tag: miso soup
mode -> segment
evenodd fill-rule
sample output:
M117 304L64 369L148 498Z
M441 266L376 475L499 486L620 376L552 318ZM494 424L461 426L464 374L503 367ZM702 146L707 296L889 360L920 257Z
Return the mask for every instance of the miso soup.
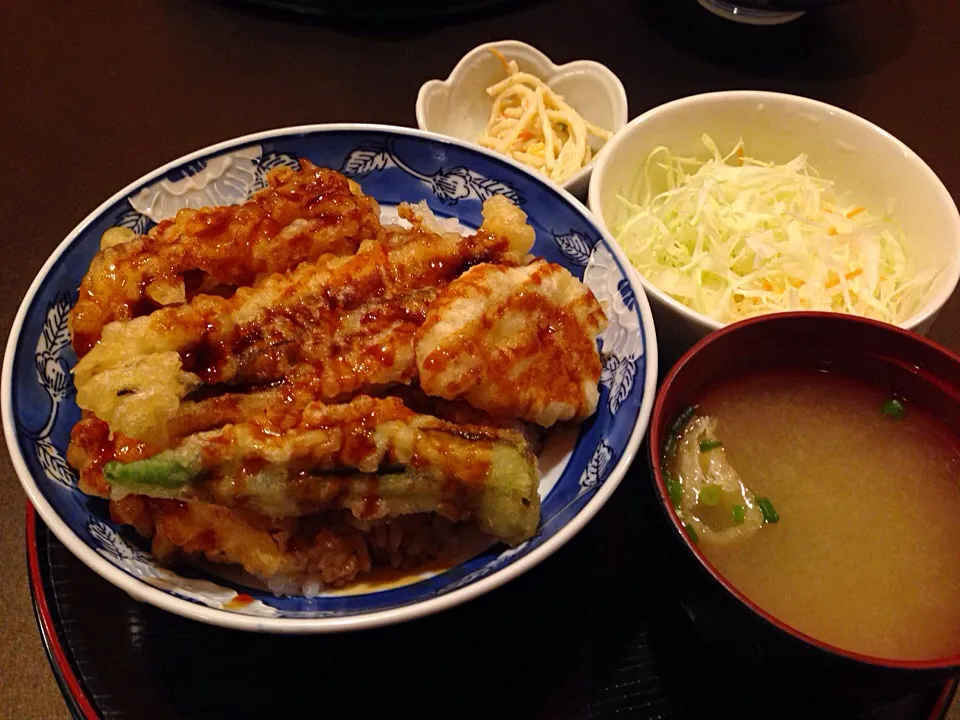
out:
M955 435L931 416L905 402L893 401L880 390L848 378L813 371L752 375L721 384L699 400L694 415L677 423L666 463L668 488L688 529L707 558L724 577L757 605L787 624L815 638L847 650L887 659L931 659L960 653L960 453Z

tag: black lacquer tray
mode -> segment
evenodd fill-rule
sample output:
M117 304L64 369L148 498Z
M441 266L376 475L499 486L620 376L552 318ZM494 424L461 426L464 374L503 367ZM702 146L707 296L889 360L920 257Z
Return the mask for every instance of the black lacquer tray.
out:
M885 686L882 701L863 692L853 701L790 686L788 677L759 677L704 641L681 606L663 586L664 543L670 542L640 459L608 504L579 536L538 567L493 593L439 615L389 628L344 634L295 637L250 634L206 626L135 601L78 562L29 508L26 532L30 579L38 622L52 667L69 706L75 717L132 718L218 718L310 716L454 718L581 718L794 717L888 719L943 718L956 688L957 680L899 694Z

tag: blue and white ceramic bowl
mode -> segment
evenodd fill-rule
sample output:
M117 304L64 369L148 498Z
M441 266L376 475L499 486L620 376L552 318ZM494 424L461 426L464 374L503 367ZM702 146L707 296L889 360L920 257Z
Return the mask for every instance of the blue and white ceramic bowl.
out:
M288 128L235 139L199 151L148 174L106 201L73 230L41 269L21 305L7 345L2 378L2 413L6 440L16 470L33 505L57 537L90 568L137 599L193 619L238 629L295 633L322 632L383 625L433 613L489 591L539 563L576 534L608 499L632 462L647 426L654 397L657 357L653 324L647 300L617 245L573 197L508 160L476 147L421 131L368 125L330 125ZM76 488L77 476L64 460L70 429L79 418L70 371L76 360L70 345L67 318L81 280L106 228L122 224L141 234L182 207L240 203L264 185L266 170L281 164L297 164L299 157L336 169L360 181L365 192L378 200L387 215L398 202L425 199L437 215L458 218L464 227L478 227L482 200L500 192L522 206L536 230L535 253L562 265L586 282L606 308L611 324L599 341L604 359L599 412L579 428L555 430L541 454L542 523L537 536L515 548L494 547L447 571L423 574L407 585L325 593L317 597L279 597L227 574L158 566L135 531L112 523L105 500L86 496Z

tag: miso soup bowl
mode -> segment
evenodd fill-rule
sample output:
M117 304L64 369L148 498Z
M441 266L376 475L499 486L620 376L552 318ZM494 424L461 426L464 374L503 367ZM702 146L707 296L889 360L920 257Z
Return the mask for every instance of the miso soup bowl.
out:
M642 167L649 153L662 144L679 155L708 158L700 137L707 132L721 149L732 147L742 138L749 156L782 164L805 152L812 167L834 182L840 194L869 208L888 209L904 231L905 250L915 258L918 268L944 267L923 305L900 325L924 334L960 280L960 214L949 192L930 167L901 141L868 120L846 110L804 97L763 91L725 91L687 97L655 107L632 120L609 141L597 156L589 190L589 208L602 225L614 235L626 220L628 209L616 196L631 196L644 190ZM640 279L654 312L664 369L701 338L725 324L691 309L662 291L641 275Z
M725 579L688 537L670 501L661 468L660 455L673 421L688 407L695 405L708 389L727 379L770 370L819 369L871 379L871 383L928 411L949 427L960 428L960 357L919 335L887 324L842 314L803 312L761 316L726 326L697 343L669 370L656 398L650 425L648 454L655 496L665 519L661 551L671 555L666 580L700 630L739 659L781 674L808 674L815 679L839 678L850 687L850 674L893 688L955 675L960 671L960 655L905 661L863 655L836 647L804 633L764 611Z

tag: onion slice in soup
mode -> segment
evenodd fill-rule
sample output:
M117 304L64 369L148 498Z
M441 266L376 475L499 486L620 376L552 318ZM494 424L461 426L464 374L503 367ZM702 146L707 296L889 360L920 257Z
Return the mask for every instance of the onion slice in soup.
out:
M727 459L725 450L715 433L717 421L711 417L695 415L686 425L680 434L673 459L673 469L680 482L682 493L679 497L679 512L685 523L694 529L694 536L706 543L724 545L744 540L755 534L764 525L764 516L753 493L745 486L740 476Z

